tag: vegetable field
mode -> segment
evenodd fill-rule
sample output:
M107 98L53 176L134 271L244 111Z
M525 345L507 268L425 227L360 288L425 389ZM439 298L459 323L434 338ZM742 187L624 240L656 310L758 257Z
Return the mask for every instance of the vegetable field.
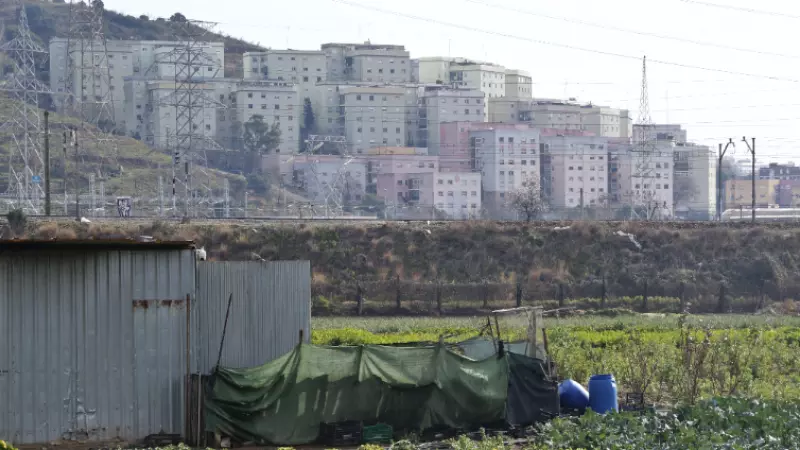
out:
M800 400L800 318L779 316L696 316L660 315L652 316L635 315L614 318L596 317L584 318L548 319L546 324L551 354L557 364L559 377L571 378L583 383L594 373L614 373L623 392L645 392L647 402L661 405L694 404L706 397L740 397L787 401ZM350 318L321 318L314 320L312 336L313 343L336 345L359 344L391 344L407 342L437 342L440 336L451 342L475 336L486 318L380 318L372 319ZM501 332L506 340L521 339L525 333L522 321L501 323Z

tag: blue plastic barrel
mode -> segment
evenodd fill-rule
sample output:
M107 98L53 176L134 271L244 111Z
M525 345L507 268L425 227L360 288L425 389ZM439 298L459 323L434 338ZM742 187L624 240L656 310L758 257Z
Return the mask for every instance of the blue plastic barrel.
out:
M617 386L613 375L609 374L603 374L601 375L593 375L589 381L589 405L593 411L602 414L612 411L618 411Z
M582 385L570 379L566 379L559 385L558 392L561 406L564 408L581 410L582 411L586 409L590 402L590 395Z

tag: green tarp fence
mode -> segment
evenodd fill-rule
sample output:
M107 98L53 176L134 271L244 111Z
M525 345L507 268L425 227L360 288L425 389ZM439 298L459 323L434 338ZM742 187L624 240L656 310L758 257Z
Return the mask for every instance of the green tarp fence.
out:
M444 346L414 348L380 346L326 347L303 344L278 359L258 367L243 369L222 368L217 372L210 397L206 402L206 430L220 432L240 440L263 444L297 445L314 442L318 438L320 424L355 420L367 423L384 422L398 429L423 430L434 427L468 428L505 420L509 385L509 357L493 356L477 362L450 351Z

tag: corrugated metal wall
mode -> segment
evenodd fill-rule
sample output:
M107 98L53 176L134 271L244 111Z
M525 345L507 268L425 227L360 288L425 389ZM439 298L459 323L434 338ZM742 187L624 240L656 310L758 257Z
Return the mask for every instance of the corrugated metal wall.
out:
M88 250L84 251L10 252L0 255L0 437L19 443L47 442L62 439L100 440L116 438L139 439L156 432L183 433L183 381L186 370L186 295L194 297L196 269L194 250Z
M249 367L260 365L288 352L297 344L299 332L302 328L306 341L310 335L310 297L311 272L309 261L282 261L278 262L199 262L197 271L199 320L198 362L200 369L208 372L214 367L217 361L228 299L232 293L233 297L222 356L222 365L232 367Z

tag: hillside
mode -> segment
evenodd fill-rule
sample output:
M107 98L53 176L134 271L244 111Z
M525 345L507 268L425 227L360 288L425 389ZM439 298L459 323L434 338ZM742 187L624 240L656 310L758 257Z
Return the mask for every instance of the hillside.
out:
M119 174L119 167L109 166L111 160L104 158L111 153L108 148L101 148L97 146L82 146L78 157L81 190L88 190L90 174L110 173L115 174L106 180L105 191L108 196L124 195L142 197L157 198L159 174L164 178L164 183L169 183L169 174L168 170L171 165L171 156L152 149L140 141L128 137L107 135L94 128L94 133L102 138L112 139L116 142L119 156L117 160L123 171ZM56 196L63 194L63 188L65 169L61 138L63 132L77 123L76 119L51 113L51 166L53 178L52 185ZM215 190L215 194L219 196L226 177L229 181L232 195L239 196L245 187L244 177L211 169L207 183ZM0 135L0 191L5 191L8 185L9 171L8 167L9 153L14 148L9 130L1 130ZM0 96L0 124L10 115L12 104L6 97ZM69 148L66 171L71 189L75 167L74 151ZM196 177L202 176L198 171L192 175ZM165 185L165 195L170 187Z
M150 235L161 239L180 237L194 239L207 250L210 260L251 260L258 257L268 260L303 259L311 260L316 290L334 302L352 300L359 284L370 301L381 301L390 309L394 304L397 278L406 283L416 283L420 289L404 292L406 300L425 294L418 285L439 283L467 298L487 284L506 286L504 298L513 298L513 283L521 283L527 299L553 300L561 289L568 298L600 298L604 278L608 297L621 297L680 298L697 305L691 309L705 311L715 308L753 310L764 300L781 301L800 298L800 284L794 275L800 270L800 227L771 225L752 227L744 224L723 226L712 223L515 223L475 222L416 224L392 223L337 225L298 224L272 225L242 224L177 225L161 223L141 225L99 224L72 230L81 237ZM55 236L58 226L49 222L32 225L28 233L45 237ZM718 298L730 299L720 304Z
M107 39L176 40L176 27L166 18L151 18L144 15L137 17L106 11L105 15ZM51 37L66 36L69 25L69 3L62 0L51 1L39 0L25 0L29 25L37 40L47 49ZM242 53L259 50L260 47L230 36L210 32L207 36L208 41L225 42L225 75L230 77L241 76ZM6 35L9 39L16 30L17 16L12 3L0 8L0 22L6 23ZM190 11L184 11L185 15L192 19ZM47 79L44 73L42 79Z

